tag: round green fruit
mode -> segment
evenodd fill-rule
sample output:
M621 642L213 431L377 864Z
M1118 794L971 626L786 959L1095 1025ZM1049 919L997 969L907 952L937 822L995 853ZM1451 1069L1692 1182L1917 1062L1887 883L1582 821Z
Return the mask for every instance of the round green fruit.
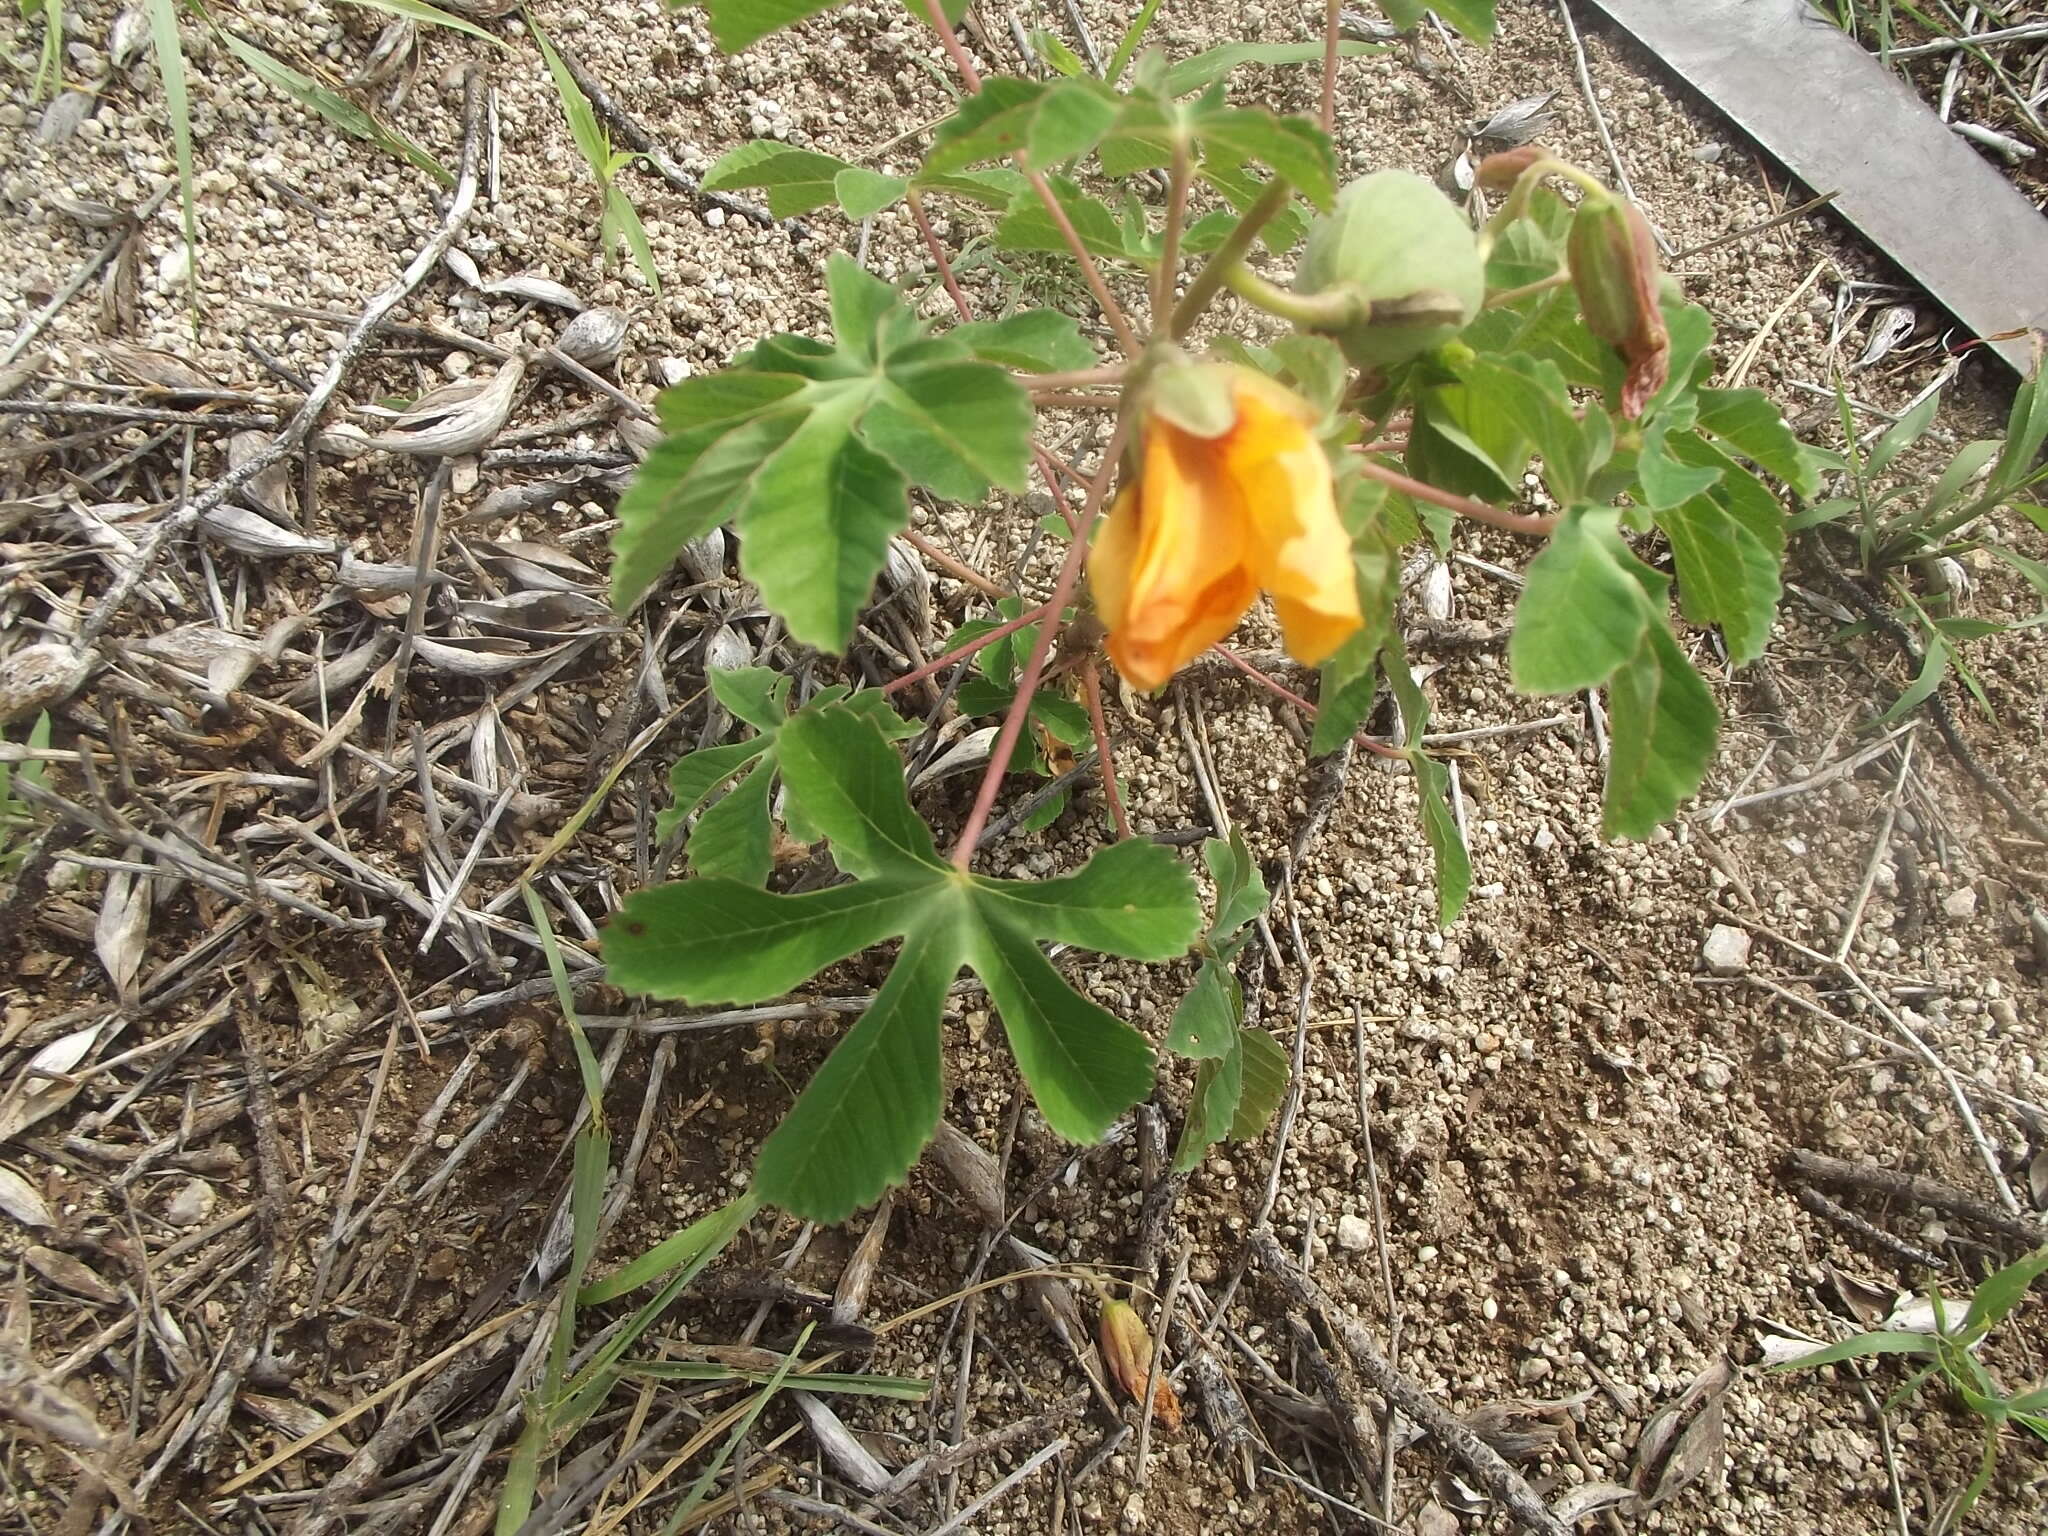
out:
M1455 322L1369 324L1355 327L1337 336L1347 355L1358 366L1381 368L1406 361L1453 338L1478 314L1485 295L1485 270L1474 233L1464 213L1428 180L1403 170L1381 170L1348 184L1339 194L1334 208L1312 224L1294 285L1297 292L1314 295L1340 283L1351 285L1377 305L1432 295L1446 300L1461 317Z

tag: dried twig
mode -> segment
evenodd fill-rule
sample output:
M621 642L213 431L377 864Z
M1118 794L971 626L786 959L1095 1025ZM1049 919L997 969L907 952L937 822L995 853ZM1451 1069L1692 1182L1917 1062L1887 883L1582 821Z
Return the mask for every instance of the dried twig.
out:
M1281 1248L1269 1228L1261 1227L1251 1236L1251 1255L1282 1289L1291 1304L1321 1317L1363 1376L1411 1421L1427 1429L1522 1526L1547 1536L1571 1536L1567 1527L1552 1515L1524 1478L1452 1413L1395 1368L1365 1330L1335 1306Z

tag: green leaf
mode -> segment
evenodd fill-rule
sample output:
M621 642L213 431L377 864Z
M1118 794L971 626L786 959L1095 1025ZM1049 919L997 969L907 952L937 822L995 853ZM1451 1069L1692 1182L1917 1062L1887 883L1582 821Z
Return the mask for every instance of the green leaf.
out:
M231 30L219 27L214 34L246 65L268 85L350 135L406 161L446 185L454 184L455 177L434 157L410 138L308 75L288 65Z
M1205 163L1234 167L1253 161L1264 164L1318 208L1328 208L1335 199L1335 160L1328 136L1305 118L1279 115L1262 108L1225 108L1196 112L1190 123Z
M687 844L691 868L699 875L729 878L756 887L764 886L773 867L770 797L774 774L767 763L762 763L701 814Z
M1277 338L1272 344L1271 351L1299 393L1312 404L1327 412L1336 411L1349 381L1349 368L1338 345L1330 338L1302 333L1290 333Z
M1260 1029L1241 1029L1239 1038L1243 1054L1242 1089L1229 1132L1231 1140L1249 1141L1263 1134L1285 1095L1291 1074L1291 1063L1288 1051L1272 1036Z
M1657 521L1670 543L1676 565L1681 606L1688 620L1697 624L1719 624L1726 640L1731 664L1739 668L1763 654L1780 594L1779 561L1747 528L1711 498L1702 496L1657 513Z
M786 701L791 679L771 668L749 666L733 668L712 667L707 670L707 680L712 693L722 707L742 721L765 733L772 733L781 727L787 714Z
M1099 1141L1116 1119L1150 1091L1153 1079L1153 1053L1141 1034L1069 986L1030 938L1000 922L983 919L968 936L968 958L995 1003L1014 1057L1049 1127L1070 1141Z
M1266 912L1271 898L1240 828L1233 826L1228 839L1209 838L1203 843L1203 857L1217 891L1216 910L1207 932L1212 944L1221 943Z
M1484 45L1491 42L1495 28L1495 0L1383 0L1381 8L1393 24L1402 31L1410 31L1420 25L1426 13L1432 11L1472 42Z
M611 259L614 236L623 240L653 295L660 296L661 286L651 247L634 205L622 188L607 183L605 187L605 214L601 232L608 265Z
M1590 477L1607 459L1613 448L1611 423L1604 413L1589 410L1583 422L1576 418L1562 373L1555 364L1524 357L1502 360L1479 357L1467 366L1464 373L1475 400L1508 419L1518 436L1529 441L1543 458L1544 481L1559 504L1569 506L1586 502Z
M825 967L908 929L931 896L928 884L913 880L869 880L796 895L774 894L730 879L697 878L643 889L628 898L606 933L604 947L608 979L629 991L698 1004L755 1004L783 995Z
M1926 649L1921 667L1914 680L1879 718L1876 724L1881 727L1889 725L1902 718L1920 705L1938 689L1950 669L1952 657L1949 646L1937 635L1931 635Z
M2048 389L2042 386L2048 370L2038 368L2017 390L2008 420L2005 446L1989 478L1989 485L2000 495L2009 494L2026 483L2034 472L2044 444L2048 439Z
M1069 78L1086 76L1089 72L1087 65L1063 40L1044 28L1034 28L1029 35L1030 46L1044 62L1058 74Z
M778 219L802 216L834 202L838 196L836 181L844 173L872 176L836 156L793 146L771 139L757 139L735 148L715 162L702 178L702 190L712 193L754 188L766 192L769 212Z
M1043 881L975 879L982 912L1005 922L1019 925L1042 939L1139 960L1162 960L1183 954L1201 929L1191 874L1167 848L1142 839L1128 839L1097 851L1080 870L1071 875Z
M2019 1304L2035 1281L2048 1270L2048 1246L2044 1246L1996 1271L1982 1282L1976 1290L1960 1330L1966 1335L1990 1328L2005 1320Z
M1008 77L991 77L935 130L933 148L923 167L928 172L959 170L978 163L1020 156L1024 164L1043 172L1088 152L1116 120L1116 101L1097 81L1061 80L1047 84Z
M1532 439L1486 388L1462 377L1415 391L1408 442L1404 457L1411 474L1443 489L1489 501L1510 501L1522 496L1521 480L1534 446ZM1479 369L1482 359L1468 366Z
M1233 1048L1242 1016L1242 1000L1236 983L1226 967L1213 959L1206 959L1198 970L1195 982L1176 1007L1165 1038L1166 1047L1182 1057L1201 1060L1221 1058Z
M731 425L787 402L806 385L804 376L791 373L758 372L737 366L717 373L693 377L662 391L655 401L663 428L673 435L720 423Z
M1054 175L1047 179L1083 246L1093 256L1109 259L1126 259L1129 255L1121 225L1106 204L1082 192L1072 180ZM1019 189L991 236L998 250L1008 252L1037 251L1067 253L1070 248L1063 233L1033 188Z
M1638 561L1622 540L1614 511L1568 510L1543 552L1529 566L1509 645L1509 661L1515 687L1529 693L1571 693L1598 684L1642 653L1645 633L1662 624L1645 589L1645 580L1660 584L1664 579Z
M855 220L866 219L901 200L909 189L910 182L905 178L849 166L834 177L834 195L845 216Z
M1673 419L1668 413L1652 421L1643 430L1635 467L1640 505L1653 512L1661 512L1709 490L1719 478L1718 468L1682 462L1680 445L1695 436L1688 429L1672 436Z
M1105 849L1072 877L1040 884L969 877L936 859L929 832L909 805L901 765L875 716L894 719L883 704L827 703L801 710L776 732L774 752L795 806L832 840L833 856L854 882L798 895L773 894L727 878L697 878L635 893L607 929L604 944L609 977L629 990L699 1002L756 1002L799 985L820 968L894 935L905 937L903 953L870 1010L827 1062L763 1152L756 1185L765 1196L810 1219L835 1222L900 1178L936 1122L939 1089L938 1022L946 990L963 961L976 969L1001 1015L1014 1053L1049 1125L1070 1138L1095 1137L1151 1088L1152 1056L1142 1036L1069 987L1038 947L1044 938L1140 957L1166 958L1183 950L1201 923L1191 879L1171 853L1146 841Z
M1768 1367L1777 1371L1805 1370L1840 1363L1847 1360L1889 1354L1899 1354L1930 1359L1935 1353L1934 1343L1928 1334L1898 1330L1873 1330L1856 1335L1796 1359Z
M1696 791L1712 759L1718 731L1718 714L1709 688L1689 662L1660 615L1649 622L1638 654L1613 674L1608 691L1611 747L1603 807L1603 827L1608 836L1644 839Z
M947 868L936 852L929 828L912 808L904 790L902 763L874 725L842 706L803 710L785 725L778 736L779 759L785 783L814 826L832 842L835 860L845 872L865 879L884 874L915 876Z
M1208 89L1232 71L1247 64L1279 67L1321 63L1325 53L1322 41L1294 43L1231 43L1213 47L1171 66L1166 73L1162 93L1171 99ZM1385 52L1383 46L1347 39L1338 44L1340 57L1357 57ZM1117 69L1110 70L1112 83L1118 76ZM1149 8L1156 9L1157 0Z
M1209 1148L1229 1136L1242 1097L1244 1054L1241 1030L1234 1032L1226 1049L1220 1055L1200 1060L1188 1109L1172 1164L1177 1172L1187 1172L1199 1164Z
M1888 428L1871 450L1865 468L1865 475L1873 478L1881 474L1899 454L1917 442L1932 424L1941 402L1941 395L1939 390L1929 394Z
M610 1276L585 1286L578 1296L579 1306L588 1307L605 1303L677 1269L686 1273L685 1283L721 1252L747 1223L760 1204L758 1196L751 1192L713 1211L670 1236Z
M733 55L761 38L834 7L840 0L704 0L714 39L722 52ZM942 7L949 22L957 25L964 14L967 0L943 0ZM905 6L915 18L924 19L922 3ZM668 0L672 8L679 8L686 0Z
M655 838L665 841L719 785L747 764L756 760L770 746L766 740L757 739L709 747L683 755L670 770L671 805L656 815Z
M1022 174L1010 168L992 168L983 170L943 172L921 171L912 178L911 186L922 193L943 193L992 211L1001 211L1010 205L1018 192L1027 188L1028 182Z
M1819 475L1775 403L1762 390L1702 388L1698 394L1698 426L1785 483L1798 498L1811 499L1819 495Z
M944 333L946 338L966 346L978 359L1001 366L1031 372L1073 371L1093 367L1099 360L1073 317L1052 309L1030 309L997 320L963 323Z
M908 935L890 975L872 1003L815 1074L791 1111L764 1143L756 1165L754 1184L764 1198L804 1219L835 1225L903 1179L937 1126L942 1106L941 1024L945 995L959 969L961 954L958 914L927 911Z
M840 650L850 638L858 612L866 603L892 537L908 524L907 483L895 466L860 442L850 431L858 403L846 401L812 411L752 476L743 515L741 567L798 641L823 649Z
M1718 445L1691 431L1669 437L1667 447L1681 462L1715 470L1717 477L1704 494L1739 524L1776 561L1781 560L1787 544L1789 525L1783 505L1763 482Z
M627 612L661 576L686 544L738 516L757 499L762 479L777 462L805 419L799 412L786 410L694 428L663 440L652 449L618 504L619 528L613 535L612 602L617 611Z
M1025 487L1033 413L1028 396L1006 372L981 361L941 356L925 362L926 353L907 348L885 375L860 423L860 437L910 479L949 500L972 501L986 495L991 485L1020 493ZM926 344L928 349L958 345L951 341Z
M1449 800L1450 772L1434 759L1417 749L1410 751L1409 762L1415 776L1425 837L1432 851L1440 926L1447 929L1456 922L1469 895L1472 874L1469 856Z

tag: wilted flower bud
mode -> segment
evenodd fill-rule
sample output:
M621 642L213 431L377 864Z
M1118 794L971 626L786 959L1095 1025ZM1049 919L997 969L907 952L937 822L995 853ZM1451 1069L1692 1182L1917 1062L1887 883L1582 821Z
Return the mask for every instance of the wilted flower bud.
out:
M1425 178L1401 170L1382 170L1355 181L1340 191L1335 208L1312 225L1294 287L1298 293L1313 294L1347 284L1372 304L1377 318L1343 332L1338 339L1354 363L1377 368L1405 361L1450 339L1479 312L1485 293L1484 263L1466 215ZM1401 313L1404 303L1429 295L1416 319Z
M1116 1300L1103 1301L1099 1324L1099 1342L1110 1372L1128 1396L1142 1402L1151 1367L1153 1343L1138 1313L1126 1303ZM1180 1429L1181 1407L1163 1370L1154 1384L1152 1416L1171 1432Z
M1539 162L1552 158L1550 150L1541 145L1532 143L1485 156L1476 167L1476 184L1489 190L1504 191L1510 189L1529 168Z
M1660 272L1653 236L1645 218L1631 202L1609 196L1597 196L1580 205L1567 238L1567 264L1587 329L1619 350L1629 367L1622 395L1623 416L1636 418L1666 381L1669 364L1669 337L1659 300Z

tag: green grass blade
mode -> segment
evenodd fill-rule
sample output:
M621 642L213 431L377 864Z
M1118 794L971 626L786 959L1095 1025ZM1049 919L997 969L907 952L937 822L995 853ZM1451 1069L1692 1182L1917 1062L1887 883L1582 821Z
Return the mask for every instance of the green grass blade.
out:
M582 1028L576 1010L567 971L544 906L530 885L522 883L520 889L541 944L576 1055L591 1123L598 1126L603 1124L603 1084L601 1070Z
M346 3L380 11L399 18L449 29L469 35L509 52L509 44L474 23L419 0L345 0Z
M1145 34L1159 11L1162 0L1145 0L1145 3L1120 40L1105 71L1105 78L1110 85L1115 86L1137 52Z
M779 1391L808 1341L816 1324L807 1324L791 1350L736 1424L719 1452L697 1480L663 1528L664 1535L680 1530L685 1520L701 1506L715 1482L766 1406Z
M339 129L409 163L447 186L454 185L454 175L416 142L326 86L223 27L215 35L264 82Z
M183 228L187 249L187 287L192 309L197 310L197 220L189 104L182 43L177 23L176 0L146 0L153 50L162 83L167 115L171 126L179 184Z

